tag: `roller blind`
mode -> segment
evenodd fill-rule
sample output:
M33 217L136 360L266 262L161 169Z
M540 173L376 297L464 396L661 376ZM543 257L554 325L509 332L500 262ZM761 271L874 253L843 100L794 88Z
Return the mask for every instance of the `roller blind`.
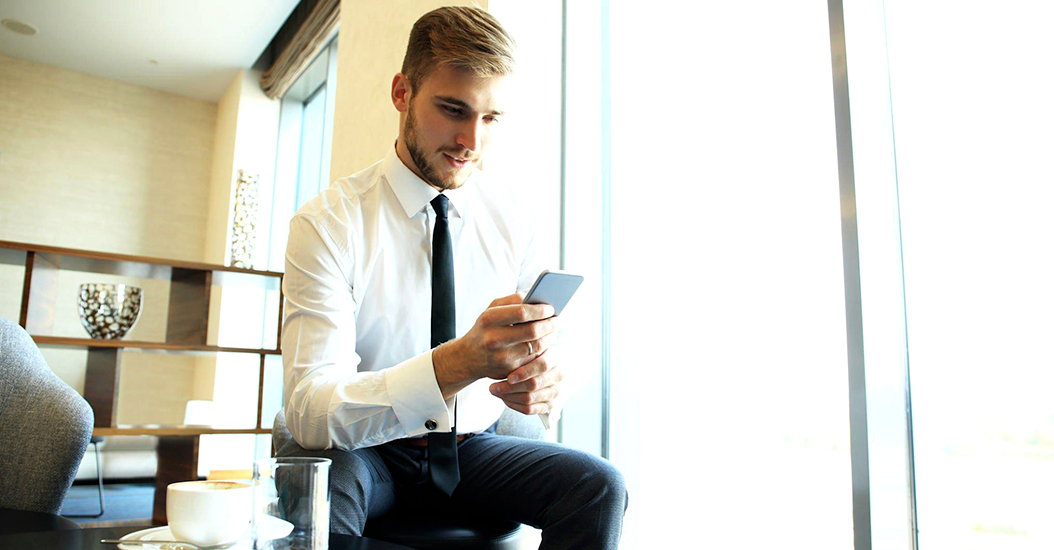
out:
M321 51L325 48L339 24L340 0L318 0L288 43L277 56L271 67L262 74L261 87L267 96L273 99L281 98Z

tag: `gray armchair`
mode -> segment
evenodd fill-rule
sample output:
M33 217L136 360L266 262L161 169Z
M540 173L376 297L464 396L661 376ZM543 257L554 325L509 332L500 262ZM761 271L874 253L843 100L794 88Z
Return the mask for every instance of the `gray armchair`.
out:
M94 420L92 409L80 395L51 371L34 342L22 327L9 320L0 318L0 467L0 523L10 524L13 517L25 518L27 512L57 514L74 478L91 436ZM29 525L23 530L33 530Z

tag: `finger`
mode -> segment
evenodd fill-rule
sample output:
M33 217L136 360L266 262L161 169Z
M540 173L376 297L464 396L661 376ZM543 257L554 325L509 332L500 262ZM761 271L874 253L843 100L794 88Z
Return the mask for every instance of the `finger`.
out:
M502 396L517 393L527 393L536 391L559 384L564 378L564 374L561 369L555 368L548 372L529 378L518 383L511 383L507 380L493 383L490 387L493 394Z
M549 346L549 342L554 336L550 335L538 340L510 345L498 351L496 355L506 367L504 375L499 378L508 378L509 375L530 363L534 362L539 357L538 346L543 348L542 354L546 352Z
M510 295L498 298L492 301L489 308L506 305L511 305L520 304L525 296L523 293L517 292Z
M527 405L506 402L506 406L523 414L528 415L534 415L546 413L551 411L553 407L551 403L538 403Z
M507 380L508 384L512 386L520 384L529 379L534 378L549 372L556 367L552 357L547 353L543 353L531 361L515 370L508 375Z
M535 360L537 356L533 352L533 343L526 343L521 343L505 348L505 351L500 355L504 356L507 369L504 378L507 379L508 375Z
M527 349L527 355L529 355L531 360L533 360L546 352L550 347L552 342L557 336L557 332L555 330L533 341L529 342L530 345Z
M499 327L487 329L483 335L485 348L493 352L500 353L508 360L517 362L517 367L538 354L540 347L543 351L550 346L552 339L556 337L556 332L551 327L544 325L534 327L526 325L514 327ZM539 321L531 323L544 323L544 321Z
M554 386L533 392L517 393L499 396L505 403L514 403L524 405L528 405L538 403L549 403L554 401L559 394L558 388Z
M551 340L557 335L557 325L554 320L546 319L547 320L533 321L519 325L496 327L490 329L488 335L490 339L488 343L492 349L514 346L518 346L519 355L528 355L528 352L537 354L541 349L547 349ZM525 344L531 343L530 348ZM544 348L539 345L544 343Z
M482 320L490 326L504 326L551 318L556 312L550 304L515 304L513 305L498 305L487 309L481 316Z

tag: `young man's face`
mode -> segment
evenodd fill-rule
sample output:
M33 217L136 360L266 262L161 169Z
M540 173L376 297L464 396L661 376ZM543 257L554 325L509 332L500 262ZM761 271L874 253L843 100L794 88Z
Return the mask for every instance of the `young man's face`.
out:
M496 133L505 110L504 103L508 76L478 77L461 69L440 67L425 77L422 83L409 83L412 91L400 93L399 88L406 85L405 77L398 75L393 83L393 102L403 114L397 151L401 159L420 177L438 189L456 189L466 181Z

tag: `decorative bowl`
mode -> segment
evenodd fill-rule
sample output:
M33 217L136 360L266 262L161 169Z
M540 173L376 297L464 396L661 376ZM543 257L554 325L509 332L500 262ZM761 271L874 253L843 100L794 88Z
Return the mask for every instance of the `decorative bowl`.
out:
M88 283L80 285L78 307L81 323L92 338L99 339L121 339L136 324L141 308L143 293L142 288L121 284Z

